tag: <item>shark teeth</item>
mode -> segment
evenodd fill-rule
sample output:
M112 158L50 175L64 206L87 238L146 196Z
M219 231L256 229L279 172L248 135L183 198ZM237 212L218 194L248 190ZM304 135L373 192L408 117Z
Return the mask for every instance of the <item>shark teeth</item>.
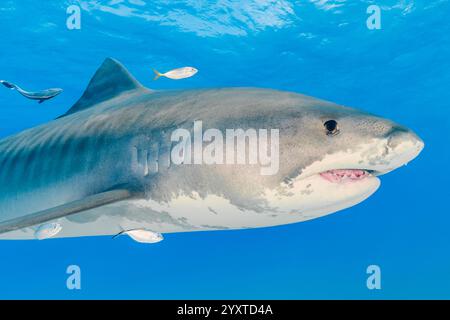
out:
M331 182L332 182L355 181L364 179L365 178L371 175L370 174L369 172L365 170L355 169L333 169L335 170L330 170L320 173L320 176Z

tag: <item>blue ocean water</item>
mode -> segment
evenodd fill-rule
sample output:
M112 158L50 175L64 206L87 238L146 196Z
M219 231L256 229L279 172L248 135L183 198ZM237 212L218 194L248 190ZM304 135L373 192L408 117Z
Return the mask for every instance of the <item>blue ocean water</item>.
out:
M4 0L0 3L0 78L15 82L30 90L58 87L65 89L61 95L40 105L4 88L0 88L0 138L49 121L62 114L79 98L96 69L106 57L118 58L145 86L156 89L243 86L267 87L298 92L366 110L408 126L419 134L427 145L421 155L407 166L382 177L382 185L375 195L359 205L329 216L298 224L263 229L169 234L163 242L150 246L138 244L125 237L113 241L108 237L84 238L38 241L0 241L0 298L57 298L68 299L91 298L159 299L232 298L286 299L339 298L450 298L450 228L448 175L450 127L450 45L449 0L416 1L410 0L359 1L341 0L279 1L261 0L175 1L153 0L18 1ZM181 81L153 80L152 68L164 71L186 65L194 66L201 71L194 77ZM379 265L382 273L382 290L368 290L366 268L370 265ZM81 267L82 290L68 290L66 269L70 264ZM81 30L69 30L66 25L68 7L73 4L81 7ZM374 4L381 8L381 29L369 30L366 25L368 7Z

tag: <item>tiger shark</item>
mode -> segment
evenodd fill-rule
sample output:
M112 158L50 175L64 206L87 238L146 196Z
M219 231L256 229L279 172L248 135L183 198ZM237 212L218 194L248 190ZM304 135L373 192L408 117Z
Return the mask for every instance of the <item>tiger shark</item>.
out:
M3 139L0 144L0 239L41 239L42 227L52 223L52 238L129 234L133 239L145 241L146 232L158 241L158 234L193 231L240 229L274 226L305 221L327 215L358 204L374 193L380 185L380 176L405 165L419 154L424 146L423 141L409 129L386 119L351 108L296 93L256 88L232 88L156 91L144 87L116 60L107 58L94 75L82 96L64 115L50 122ZM202 138L200 145L180 149L172 135L178 130L186 145L195 136ZM244 152L243 161L219 162L237 149L237 141L243 142ZM201 154L214 142L216 147L212 155L216 161L198 161L194 153ZM257 153L272 156L272 170L264 172L271 164L267 161L248 162ZM251 149L250 142L255 138L265 138L266 143ZM236 142L236 146L221 148L220 137L229 142ZM173 160L175 144L182 161ZM232 129L236 129L233 139L224 136ZM207 131L215 133L205 139Z

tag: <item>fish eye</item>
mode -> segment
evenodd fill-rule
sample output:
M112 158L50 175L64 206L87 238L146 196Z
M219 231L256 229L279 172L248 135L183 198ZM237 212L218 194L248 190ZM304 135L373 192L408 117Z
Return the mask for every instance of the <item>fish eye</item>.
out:
M335 135L339 133L338 125L337 121L333 120L326 120L328 121L324 122L324 126L327 132L327 135Z

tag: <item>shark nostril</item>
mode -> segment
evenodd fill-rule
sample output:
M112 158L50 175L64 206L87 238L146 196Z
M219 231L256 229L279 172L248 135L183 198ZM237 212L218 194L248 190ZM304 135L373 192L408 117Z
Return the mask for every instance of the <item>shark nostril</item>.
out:
M413 132L409 130L398 130L400 131L395 131L391 133L388 137L387 144L388 147L392 149L396 149L399 145L403 144L407 144L411 145L420 152L423 148L424 146L424 142Z
M392 134L388 137L387 145L388 147L394 149L401 143L402 139L401 136L404 134L398 134L400 133L396 132Z

